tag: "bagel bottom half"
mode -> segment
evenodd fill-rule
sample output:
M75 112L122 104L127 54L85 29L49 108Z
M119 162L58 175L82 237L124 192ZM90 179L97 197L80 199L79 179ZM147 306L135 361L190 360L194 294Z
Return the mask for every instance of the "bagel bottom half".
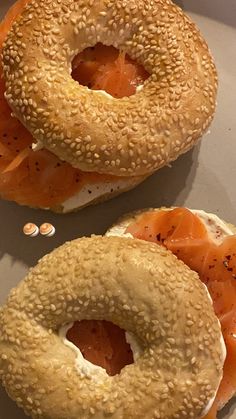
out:
M94 237L79 239L65 244L40 260L38 264L10 295L5 305L0 312L0 377L10 397L33 418L60 419L115 418L119 419L154 418L170 419L179 418L201 418L216 392L221 379L224 359L219 323L215 315L206 289L195 273L164 248L139 240L114 237ZM58 332L63 324L83 320L108 320L133 335L140 343L142 351L133 364L125 366L118 375L110 376L103 370L96 374L77 359L74 351L64 344Z

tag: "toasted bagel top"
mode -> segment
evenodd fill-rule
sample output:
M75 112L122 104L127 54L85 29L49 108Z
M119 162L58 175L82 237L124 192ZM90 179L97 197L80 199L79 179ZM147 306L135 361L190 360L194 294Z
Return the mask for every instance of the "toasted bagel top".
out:
M126 176L148 174L175 159L190 148L208 127L214 113L217 84L216 70L207 46L193 22L178 7L168 0L97 0L31 0L24 10L21 17L14 25L7 38L3 52L3 64L6 83L6 97L14 113L38 141L61 158L83 170ZM92 91L73 80L71 76L71 63L76 54L98 42L114 46L127 53L150 73L142 89L129 98L115 99L100 92Z

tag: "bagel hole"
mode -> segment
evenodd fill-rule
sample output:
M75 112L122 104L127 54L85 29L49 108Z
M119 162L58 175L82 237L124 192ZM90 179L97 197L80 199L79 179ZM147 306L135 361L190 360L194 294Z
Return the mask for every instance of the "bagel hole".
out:
M72 62L72 78L80 84L94 90L101 90L118 99L124 97L130 96L136 93L137 87L142 85L149 75L142 65L131 59L128 55L112 46L106 46L100 43L99 43L92 47L87 48L76 56Z
M74 322L73 326L67 331L66 338L76 346L79 348L84 358L88 361L105 369L108 375L113 376L120 373L120 372L125 366L134 363L133 353L129 343L126 340L125 331L118 326L110 322L103 320L104 321L92 320L83 320Z

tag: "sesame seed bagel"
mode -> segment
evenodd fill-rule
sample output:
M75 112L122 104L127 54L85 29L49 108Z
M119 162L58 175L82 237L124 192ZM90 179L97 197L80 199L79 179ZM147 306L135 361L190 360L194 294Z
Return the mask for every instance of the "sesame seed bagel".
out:
M168 0L155 0L151 1L139 0L54 0L31 0L8 35L3 50L3 66L6 83L6 98L14 113L37 140L45 147L73 166L82 170L124 176L146 175L174 160L182 153L190 149L207 128L212 120L215 108L217 81L216 70L209 50L199 31L190 19L178 7ZM118 99L112 98L102 92L92 91L73 80L71 76L71 62L76 55L87 47L94 46L98 41L106 45L113 45L120 50L124 51L146 69L150 76L135 95Z
M9 395L33 418L60 419L115 418L119 419L142 418L200 418L209 402L215 394L222 376L223 357L220 328L205 288L196 274L162 247L139 240L114 237L95 237L80 239L67 243L43 258L10 295L6 304L0 311L0 375ZM58 331L62 325L81 319L93 319L110 321L131 333L139 340L143 351L134 363L125 367L115 376L104 375L98 379L96 375L88 375L77 365L75 352L63 343Z
M210 285L212 274L208 277L206 284L210 292L213 302L215 308L221 307L222 312L216 311L222 326L222 331L226 346L227 357L225 363L225 371L221 385L215 401L215 406L217 410L221 410L233 397L236 397L236 391L235 378L231 380L233 384L227 388L227 383L231 381L228 378L229 371L234 369L233 363L235 358L235 343L233 343L231 348L227 339L228 335L232 336L236 335L233 328L234 322L223 323L222 319L227 318L227 308L223 305L218 304L224 298L227 302L232 294L233 296L234 285L224 280L225 289L223 286L217 295L217 271L212 270L215 272L215 284ZM162 207L160 208L148 208L131 212L120 217L106 232L106 236L129 237L138 236L145 240L153 240L153 236L156 237L156 242L163 240L163 236L160 232L160 223L152 224L152 218L148 221L148 214L174 210L174 207ZM202 210L197 210L191 209L190 211L200 219L207 231L209 240L221 248L225 239L232 238L233 241L236 236L236 226L225 221L213 213L209 213ZM187 232L190 231L188 221L181 218L178 225L173 221L173 228L178 232L174 239L177 247L172 248L175 253L181 258L181 244L178 250L178 239L181 243L181 231L186 240L185 245L185 250L189 245ZM224 251L226 255L227 259L235 256L235 245L231 242L231 248L226 246ZM147 216L145 222L146 237L142 230L141 226L139 230L139 224L145 214ZM235 305L231 304L228 316L228 320L232 318L235 312ZM207 260L207 251L206 254L206 260L201 262L203 267L209 265L210 270L214 268L214 261L212 265ZM196 227L192 223L192 230L189 234L190 240L194 235L194 231ZM130 233L129 226L136 225L136 232L134 228ZM200 278L204 281L204 269L202 269ZM195 255L199 254L199 248L195 247ZM235 266L234 261L227 271L231 273L231 266ZM184 232L183 225L185 222L188 226ZM185 263L192 263L190 257L188 262L185 257ZM224 272L221 272L220 278L224 279ZM233 284L235 281L235 276L233 272ZM209 414L209 418L213 418L214 415ZM195 269L199 272L196 264Z

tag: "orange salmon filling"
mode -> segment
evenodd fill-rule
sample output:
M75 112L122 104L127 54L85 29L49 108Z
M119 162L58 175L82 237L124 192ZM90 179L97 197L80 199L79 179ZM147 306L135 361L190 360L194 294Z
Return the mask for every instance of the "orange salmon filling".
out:
M140 216L137 221L128 226L126 232L137 238L163 245L172 252L192 269L198 273L201 279L206 285L213 301L214 310L221 323L222 331L227 350L227 355L224 367L223 377L215 400L211 410L204 419L215 419L217 412L236 392L236 235L226 237L221 244L217 245L209 238L206 228L198 216L187 209L183 208L177 208L173 210L154 212L147 212Z
M133 356L130 346L126 341L125 336L125 331L112 323L107 321L87 320L82 320L84 321L75 322L71 329L67 333L66 338L79 348L84 358L92 363L101 367L107 371L108 375L113 376L120 373L121 369L125 366L134 363Z
M94 90L103 90L116 98L120 98L133 95L136 91L136 88L144 82L149 76L149 75L142 66L133 61L128 55L118 51L117 49L112 46L106 46L100 43L94 46L96 47L88 48L76 56L72 63L72 77L81 84L86 86Z
M62 203L79 191L87 184L94 184L106 181L115 183L119 178L114 176L83 172L60 159L50 152L44 149L37 151L32 150L33 137L19 121L11 116L11 110L4 97L5 86L0 62L0 113L1 117L0 124L0 196L5 199L12 200L25 205L48 208L56 206ZM98 43L94 48L88 48L76 57L72 64L72 77L76 80L92 89L104 90L113 96L118 98L134 94L138 85L143 83L148 76L145 70L124 54L111 47L106 47ZM11 27L29 0L18 0L9 11L0 25L0 53L5 39Z

